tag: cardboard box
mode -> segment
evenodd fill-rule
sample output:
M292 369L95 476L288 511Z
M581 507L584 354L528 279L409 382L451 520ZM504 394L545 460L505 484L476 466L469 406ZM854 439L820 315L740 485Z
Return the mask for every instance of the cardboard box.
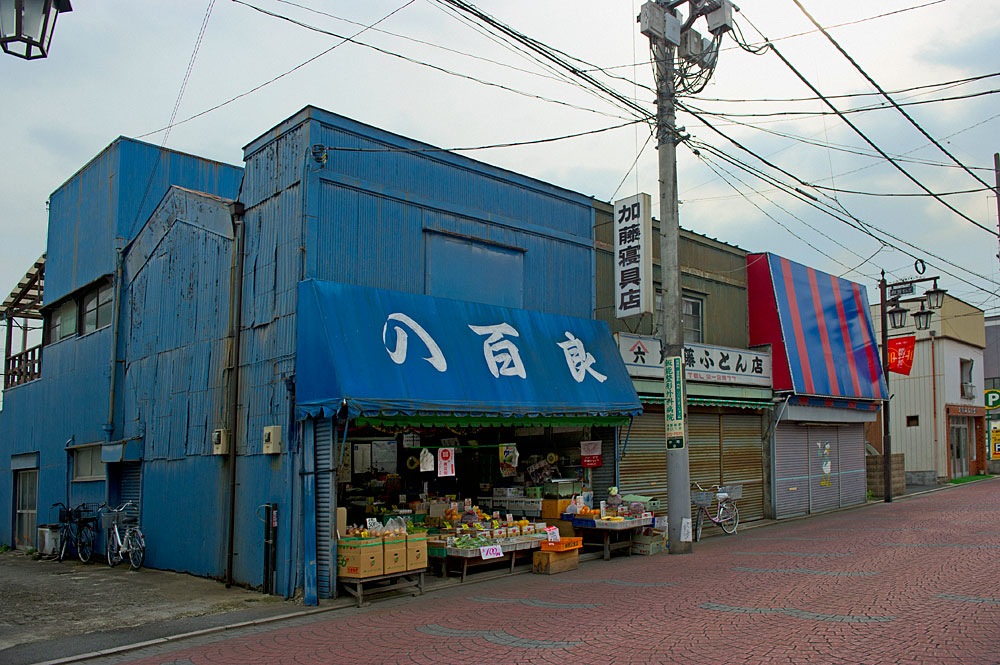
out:
M559 552L537 551L533 553L533 572L540 574L554 574L578 569L579 552L578 548L567 551Z
M542 518L548 520L555 519L559 519L571 502L571 499L544 499L542 502Z
M385 536L383 540L384 548L384 574L389 574L403 572L407 571L407 540L406 536L397 536Z
M656 530L647 533L633 536L631 554L650 555L658 554L664 551L666 547L666 533Z
M556 520L548 520L548 526L557 526L561 537L572 537L576 535L575 530L571 521L555 519Z
M425 534L408 534L406 544L406 571L425 569L428 564L428 542Z
M336 512L335 532L337 538L342 538L346 533L347 525L347 510L343 507L337 507Z
M384 574L383 543L381 538L368 539L355 538L339 540L337 544L337 573L340 578L362 578L378 576Z

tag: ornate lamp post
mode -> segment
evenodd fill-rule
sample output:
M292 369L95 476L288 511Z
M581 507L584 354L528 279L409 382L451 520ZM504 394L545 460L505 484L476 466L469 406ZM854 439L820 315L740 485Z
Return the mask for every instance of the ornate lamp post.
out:
M892 502L891 436L890 429L889 379L888 326L896 330L905 326L907 310L899 304L899 295L887 300L887 289L903 287L933 280L933 288L926 291L919 310L913 314L915 329L920 330L928 330L934 310L942 308L945 289L939 289L937 283L938 277L931 277L900 281L887 284L883 270L879 282L880 297L882 364L887 388L887 397L883 404L883 456L884 502ZM886 308L891 301L892 307ZM920 267L923 263L918 261Z
M0 47L8 54L29 60L43 58L47 56L57 17L60 13L73 11L69 0L0 0Z

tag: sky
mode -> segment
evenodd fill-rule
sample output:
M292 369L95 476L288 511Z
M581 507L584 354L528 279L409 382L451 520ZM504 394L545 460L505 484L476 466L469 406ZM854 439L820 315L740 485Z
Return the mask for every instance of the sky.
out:
M29 62L0 53L0 137L0 290L7 294L46 247L48 196L120 134L241 166L243 146L308 104L446 149L526 141L608 129L553 142L464 152L467 156L608 201L646 191L657 201L657 156L645 122L607 129L634 119L621 105L567 82L434 0L296 0L184 0L139 2L79 0L58 22L48 59ZM885 244L688 143L677 147L681 226L749 250L774 253L865 285L874 303L880 269L892 280L914 277L916 256L950 293L993 314L1000 313L998 239L928 196L880 156L837 116L816 113L828 109L773 52L754 54L738 48L731 33L723 37L717 65L704 91L681 100L728 137L795 176L819 205L837 208ZM1000 72L998 3L979 0L887 0L883 3L800 1L882 89L892 92ZM479 0L475 5L501 22L596 68L591 74L653 112L648 40L637 29L637 0L579 0L573 4L539 0ZM765 34L799 73L841 110L883 104L867 81L813 26L792 0L741 0L736 18L746 42L759 44ZM1000 149L999 77L893 94L900 103L961 96L965 98L904 107L919 126L992 187L994 153ZM847 117L872 141L933 192L950 192L985 188L942 153L895 109L854 112ZM679 112L678 122L694 140L770 173L776 173L688 113ZM991 190L946 196L950 204L989 230L997 228L997 202ZM347 42L259 11L255 7L340 35L352 35L387 17L355 38L381 50ZM865 193L811 189L811 184ZM164 133L176 106L176 125ZM706 34L705 20L693 26ZM724 117L703 112L750 115Z

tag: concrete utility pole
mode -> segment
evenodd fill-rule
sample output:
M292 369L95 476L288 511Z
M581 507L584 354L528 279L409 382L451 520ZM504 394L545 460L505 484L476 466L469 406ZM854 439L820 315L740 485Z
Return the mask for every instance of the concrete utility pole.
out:
M649 38L653 52L656 80L657 102L657 143L659 172L661 297L657 312L658 332L665 358L682 356L684 343L679 255L679 220L676 163L676 146L682 140L683 128L676 128L674 56L678 55L697 68L706 82L715 66L721 35L732 26L732 6L729 0L655 0L642 5L639 21L641 33ZM667 445L668 535L670 554L691 553L691 541L682 542L681 533L685 522L691 524L691 488L685 417L683 446ZM708 16L709 30L716 36L712 41L704 40L690 26L701 16ZM689 16L683 24L676 10L690 1ZM686 403L675 407L686 414Z
M994 153L995 179L996 186L995 191L998 216L998 230L1000 230L1000 153ZM1000 248L998 248L997 258L1000 259Z

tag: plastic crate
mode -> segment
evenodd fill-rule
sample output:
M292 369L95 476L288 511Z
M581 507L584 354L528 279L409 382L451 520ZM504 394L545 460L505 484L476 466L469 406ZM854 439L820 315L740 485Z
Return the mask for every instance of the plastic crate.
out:
M564 537L557 541L541 541L541 547L542 551L549 551L556 552L567 551L582 548L583 537Z

